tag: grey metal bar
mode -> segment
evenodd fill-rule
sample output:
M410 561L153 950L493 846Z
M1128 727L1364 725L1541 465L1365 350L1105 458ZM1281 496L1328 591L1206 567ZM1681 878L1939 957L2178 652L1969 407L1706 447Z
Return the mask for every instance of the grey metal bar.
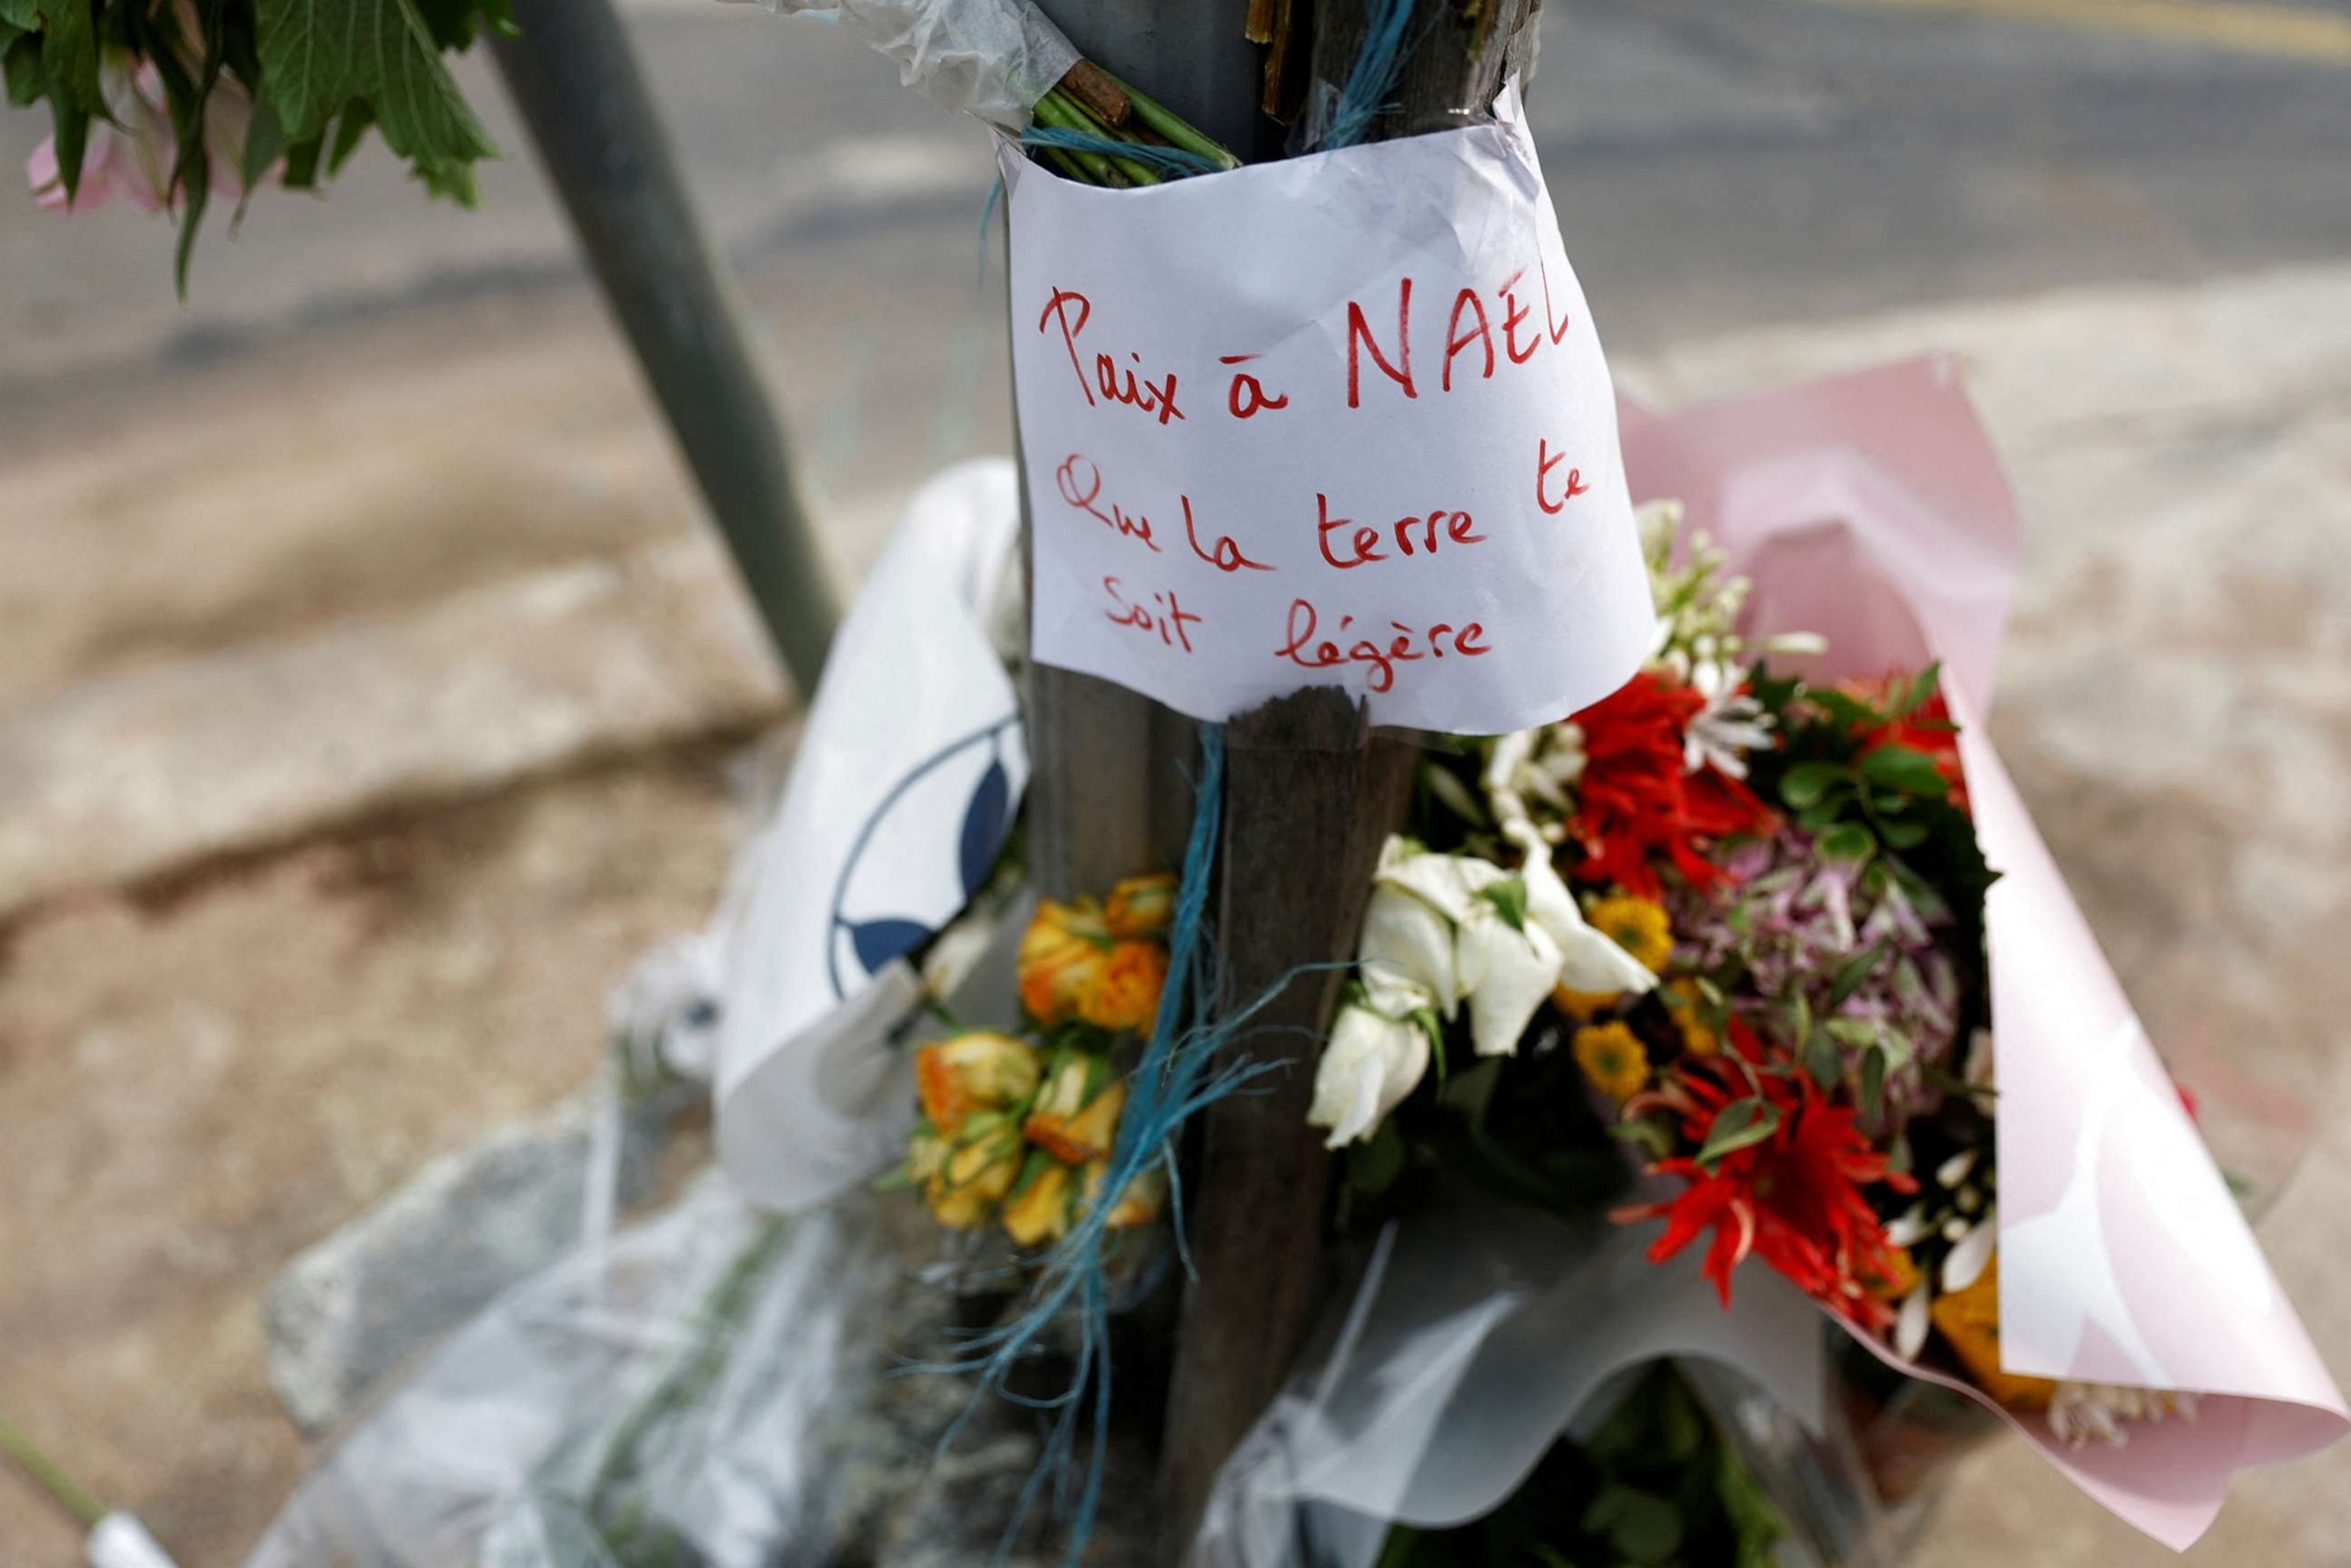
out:
M693 209L670 146L611 0L515 0L521 37L493 42L495 59L575 227L583 252L632 346L779 653L803 695L812 692L839 619L840 600L798 492L781 423L756 366L733 289Z

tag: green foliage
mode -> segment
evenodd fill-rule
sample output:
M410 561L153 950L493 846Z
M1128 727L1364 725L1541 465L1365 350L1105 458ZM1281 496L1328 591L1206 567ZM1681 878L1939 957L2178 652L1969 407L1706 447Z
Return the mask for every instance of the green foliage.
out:
M142 62L153 68L176 144L171 162L171 202L179 221L177 277L183 294L191 251L208 205L218 158L226 157L246 197L275 171L287 187L307 188L339 171L374 129L432 193L472 204L475 163L497 153L443 62L486 31L514 32L508 0L197 0L184 7L150 5L149 0L0 0L0 69L11 105L48 102L62 182L69 197L78 195L92 131L114 119L106 99ZM224 94L251 100L242 145L222 146Z
M1393 1529L1380 1560L1382 1568L1770 1568L1787 1527L1760 1486L1721 1437L1677 1371L1663 1363L1646 1371L1588 1441L1555 1443L1511 1497L1486 1518L1447 1531Z

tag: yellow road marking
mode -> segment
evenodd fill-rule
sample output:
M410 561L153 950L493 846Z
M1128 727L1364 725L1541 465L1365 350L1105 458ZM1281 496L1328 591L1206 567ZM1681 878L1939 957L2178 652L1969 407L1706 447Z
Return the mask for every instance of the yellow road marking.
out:
M2075 28L2121 33L2236 52L2332 63L2351 63L2351 17L2292 6L2224 0L1838 0L1841 4L1907 10L1970 13Z

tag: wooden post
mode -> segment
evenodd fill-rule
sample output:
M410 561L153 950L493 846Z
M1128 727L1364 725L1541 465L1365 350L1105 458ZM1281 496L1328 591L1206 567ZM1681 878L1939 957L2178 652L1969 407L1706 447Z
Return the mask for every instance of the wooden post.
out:
M1183 1563L1219 1469L1284 1384L1322 1301L1322 1243L1332 1162L1306 1119L1316 1058L1343 975L1327 967L1282 983L1301 967L1351 958L1379 846L1408 807L1415 750L1406 741L1372 737L1361 708L1335 688L1319 688L1270 703L1229 725L1220 945L1231 1003L1245 1004L1279 983L1282 989L1249 1034L1248 1056L1281 1065L1262 1092L1212 1105L1187 1207L1196 1275L1184 1304L1162 1460L1165 1563ZM1540 0L1487 0L1483 31L1447 0L1422 0L1411 25L1418 40L1373 139L1413 134L1459 123L1463 110L1484 108L1499 88L1513 39L1531 22ZM1365 31L1366 0L1318 0L1312 26L1313 77L1329 84L1346 79Z
M1280 1068L1254 1092L1211 1105L1187 1207L1195 1274L1184 1305L1162 1461L1166 1562L1181 1562L1221 1465L1285 1381L1322 1296L1322 1238L1332 1160L1306 1119L1319 1046L1343 975L1334 963L1351 957L1379 847L1407 806L1416 753L1404 740L1373 737L1362 706L1336 687L1319 687L1275 700L1228 726L1223 884L1217 936L1228 1005L1246 1005L1281 987L1239 1039L1248 1058Z
M1190 819L1189 773L1196 755L1192 723L1140 695L1094 677L1031 664L1025 682L1030 757L1031 876L1041 894L1062 897L1103 891L1119 877L1173 868L1180 861ZM1042 7L1086 57L1130 81L1246 158L1261 151L1259 51L1242 37L1249 0L1046 0ZM1023 480L1024 559L1030 516Z

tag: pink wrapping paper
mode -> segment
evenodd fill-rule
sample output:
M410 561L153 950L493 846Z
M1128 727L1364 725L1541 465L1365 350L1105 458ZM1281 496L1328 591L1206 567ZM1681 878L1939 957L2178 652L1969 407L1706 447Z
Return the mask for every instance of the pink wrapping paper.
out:
M1665 416L1628 408L1623 418L1624 452L1635 498L1680 497L1688 530L1709 532L1755 585L1747 617L1756 629L1822 632L1831 646L1811 674L1870 679L1942 658L1981 847L2001 876L1986 911L1997 1069L2002 1362L2011 1372L2203 1395L2195 1421L2135 1424L2126 1448L2067 1449L2037 1416L2001 1413L2087 1493L2154 1538L2182 1550L2210 1527L2236 1469L2300 1457L2337 1440L2351 1426L2342 1396L2288 1302L1982 728L2017 570L2019 530L2013 497L1950 360L1917 360Z

